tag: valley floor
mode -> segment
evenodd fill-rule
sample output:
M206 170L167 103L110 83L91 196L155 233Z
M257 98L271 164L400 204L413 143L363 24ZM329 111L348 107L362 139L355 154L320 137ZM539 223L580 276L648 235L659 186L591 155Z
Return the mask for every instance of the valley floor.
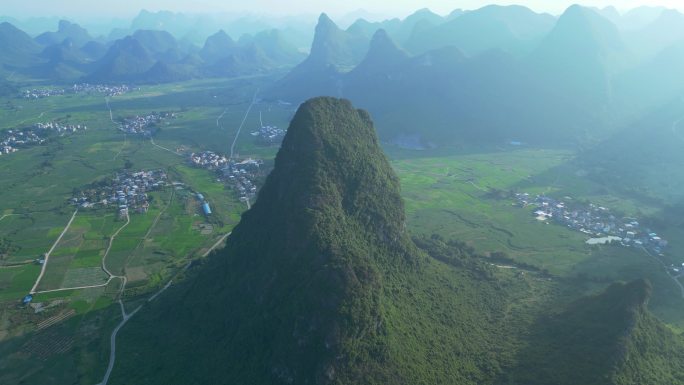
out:
M257 90L270 80L255 78L189 82L148 87L117 97L59 95L37 100L0 99L0 132L44 121L87 122L89 130L0 157L0 256L0 383L100 383L114 355L112 340L126 332L125 320L167 289L174 278L182 280L186 266L220 246L249 204L210 170L193 167L182 154L203 151L264 160L267 168L278 147L261 145L248 133L265 124L287 127L295 107L259 101ZM417 150L384 149L401 180L410 232L462 241L499 270L498 275L510 284L515 308L529 306L521 293L533 284L536 295L529 301L566 303L584 294L599 292L615 280L650 279L654 292L649 308L675 332L684 332L684 277L672 274L671 267L684 264L684 229L675 226L653 225L671 242L663 256L650 255L640 249L586 244L587 236L562 226L536 220L529 211L515 206L514 192L525 192L594 203L648 222L667 207L626 193L591 177L575 161L576 154L570 150L503 146ZM163 169L168 174L170 186L151 193L147 214L132 213L123 217L113 208L76 208L68 202L74 191L126 170L146 170ZM143 114L153 111L175 111L180 118L161 125L153 139L120 133L115 118ZM196 194L201 193L211 204L211 216L205 217ZM34 293L30 306L21 305L23 296Z

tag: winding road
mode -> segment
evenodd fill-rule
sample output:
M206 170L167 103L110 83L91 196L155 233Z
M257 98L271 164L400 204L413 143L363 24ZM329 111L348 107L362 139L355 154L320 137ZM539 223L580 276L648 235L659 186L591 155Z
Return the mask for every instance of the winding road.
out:
M119 302L123 318L121 322L116 326L112 333L110 337L110 358L106 373L101 383L97 385L105 385L107 384L114 366L116 357L116 337L119 331L128 321L132 317L141 309L142 305L141 305L128 315L126 312L123 303L120 299Z
M108 367L103 379L98 385L107 385L115 364L116 358L116 338L121 328L144 306L142 305L138 306L135 310L130 313L126 313L125 307L120 297L118 301L120 305L122 316L122 320L115 328L110 336L110 357ZM146 302L149 303L153 301L171 286L174 278L173 276L165 286L149 297ZM207 256L224 242L231 233L229 232L223 236L202 255L203 257ZM127 281L124 275L120 294L123 293ZM191 266L192 261L189 261L181 271L184 272Z

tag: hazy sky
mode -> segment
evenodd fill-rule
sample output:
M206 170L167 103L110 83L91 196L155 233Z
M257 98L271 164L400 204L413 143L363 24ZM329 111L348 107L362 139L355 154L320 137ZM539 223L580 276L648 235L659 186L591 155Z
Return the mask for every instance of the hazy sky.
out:
M95 0L0 0L0 14L23 18L34 16L62 16L77 18L89 16L106 17L132 17L143 8L150 10L166 10L198 13L213 12L241 12L277 14L277 15L301 13L317 14L323 11L337 16L360 9L384 16L403 16L419 8L427 7L438 13L445 14L456 8L473 9L488 4L518 4L525 5L535 10L549 12L557 14L570 5L576 3L593 6L601 6L613 5L622 11L642 5L661 5L673 8L684 9L684 0L499 0L316 0L109 0L105 1Z

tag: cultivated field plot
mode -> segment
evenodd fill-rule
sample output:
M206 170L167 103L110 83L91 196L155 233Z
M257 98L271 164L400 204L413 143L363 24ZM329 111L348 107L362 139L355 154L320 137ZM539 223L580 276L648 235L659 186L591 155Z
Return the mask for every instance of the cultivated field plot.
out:
M490 191L516 189L519 183L563 161L568 155L563 152L549 152L544 150L507 153L470 154L461 156L396 160L393 165L402 180L402 186L410 226L421 232L436 232L451 238L465 240L478 250L505 251L522 262L533 263L554 273L564 272L576 263L588 257L590 253L583 245L584 236L561 227L542 224L535 220L528 212L511 206L511 201L493 197ZM549 187L537 186L531 192L545 192Z
M189 256L198 256L198 250L229 230L233 225L225 225L219 228L216 233L204 234L194 224L198 222L203 223L207 220L201 213L199 204L192 193L186 189L173 190L173 195L163 202L164 207L155 217L152 224L145 236L132 252L128 260L125 271L130 283L134 286L144 283L155 285L163 278L182 266ZM213 229L215 225L208 225Z
M85 286L100 285L106 283L108 277L101 267L102 260L109 238L113 232L116 218L114 214L96 214L79 212L69 228L52 253L45 268L45 273L37 289L43 291Z
M48 211L46 212L38 212L8 216L0 221L0 237L4 238L10 241L15 248L7 255L0 259L0 265L7 264L32 261L41 257L50 248L64 228L72 212L63 214L59 211Z
M40 266L33 264L28 264L12 267L4 267L0 268L0 302L11 301L16 302L29 292L33 285L40 270Z

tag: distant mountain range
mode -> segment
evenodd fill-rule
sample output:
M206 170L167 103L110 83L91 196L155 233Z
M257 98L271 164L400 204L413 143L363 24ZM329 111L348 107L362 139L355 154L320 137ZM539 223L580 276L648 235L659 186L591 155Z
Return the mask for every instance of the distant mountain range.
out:
M420 54L446 46L455 46L469 55L476 55L491 49L500 49L511 53L520 54L528 52L536 46L541 40L553 27L556 21L553 16L546 14L538 14L525 7L517 6L509 6L505 7L492 5L463 14L444 23L416 28L404 44L407 49L416 54Z
M320 18L309 57L274 86L269 96L296 102L318 95L344 96L376 115L381 139L392 142L407 135L420 137L424 146L466 140L498 142L517 141L540 143L575 144L605 138L626 122L625 116L634 116L667 101L684 90L678 71L679 46L684 46L684 37L674 44L668 44L679 39L675 35L665 40L653 23L666 23L664 28L682 15L674 11L664 12L642 28L667 48L654 56L633 51L627 35L608 19L590 8L572 6L557 19L549 15L537 14L523 7L491 6L441 19L424 11L422 21L413 20L414 30L405 41L397 41L390 30L397 32L399 22L370 23L359 21L343 31L324 15ZM364 60L357 59L362 46L367 53ZM369 45L366 38L374 28L376 34ZM378 35L376 28L389 27ZM642 11L650 15L651 8Z
M104 42L91 38L87 31L75 24L61 20L57 32L45 32L34 39L9 23L0 23L0 48L4 53L0 61L0 74L14 74L25 78L38 79L50 82L74 82L78 81L151 83L176 81L202 77L256 74L294 66L306 56L287 41L280 30L271 29L260 32L253 36L244 34L236 43L223 30L209 37L202 48L178 39L167 31L140 29L120 39Z
M289 22L273 21L284 29L267 28L263 19L233 18L229 28L206 33L219 19L163 12L143 12L131 23L137 30L120 30L121 37L113 40L92 37L83 27L61 20L56 32L45 32L33 38L8 23L0 24L0 74L13 79L33 79L52 83L81 81L102 82L159 83L207 77L227 77L289 71L265 96L298 103L311 97L325 95L348 97L376 115L381 139L391 142L406 136L419 137L423 146L467 140L498 142L515 141L569 145L602 140L637 116L666 103L684 92L684 81L679 74L680 63L684 62L684 16L677 11L644 7L620 15L614 8L594 9L572 5L558 19L520 6L490 6L471 11L457 10L443 17L424 8L405 18L374 22L360 19L342 30L324 13L319 18L308 55L302 51ZM196 25L208 37L198 44L183 36L195 30L188 25ZM241 30L253 33L230 36L241 22Z

